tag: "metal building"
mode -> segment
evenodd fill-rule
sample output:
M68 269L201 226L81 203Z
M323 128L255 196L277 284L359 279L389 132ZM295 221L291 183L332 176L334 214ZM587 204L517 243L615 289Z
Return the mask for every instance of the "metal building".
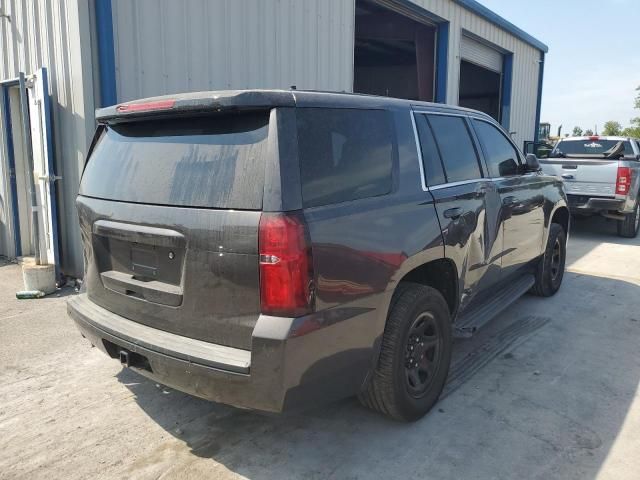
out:
M488 112L505 126L519 145L536 139L540 111L544 58L548 47L474 0L46 0L0 0L0 254L11 258L36 252L30 198L31 170L37 205L37 246L43 261L59 263L61 273L82 277L83 263L74 203L85 156L94 132L94 108L143 97L178 92L235 88L296 88L368 93L462 105Z

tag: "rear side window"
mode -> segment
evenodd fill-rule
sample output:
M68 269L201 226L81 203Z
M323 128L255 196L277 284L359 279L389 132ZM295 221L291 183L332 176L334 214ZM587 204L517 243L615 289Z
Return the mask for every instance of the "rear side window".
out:
M392 120L389 112L376 110L313 108L298 108L297 113L298 147L303 203L305 207L319 206L387 194L391 191L392 181L392 167L395 148L395 138Z
M482 177L477 155L464 119L459 117L440 115L427 115L444 165L446 177L448 183L476 179Z
M427 185L433 186L446 183L446 179L440 157L431 128L428 123L425 115L416 114L415 119L418 132L422 156L423 164L427 180Z
M268 129L268 112L262 113L147 121L108 126L97 143L86 165L80 187L80 194L103 199L147 204L212 208L259 210L262 206L264 167Z
M477 120L473 120L473 124L481 144L485 157L490 176L495 178L516 175L519 173L519 157L516 150L499 129L487 122Z

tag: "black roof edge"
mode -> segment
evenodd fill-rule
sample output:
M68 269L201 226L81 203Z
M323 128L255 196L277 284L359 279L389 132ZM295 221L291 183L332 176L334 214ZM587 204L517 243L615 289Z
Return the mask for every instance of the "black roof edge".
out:
M96 110L96 120L100 123L114 123L151 118L164 118L179 115L199 115L227 111L242 111L268 109L276 107L327 107L350 108L391 108L424 109L484 117L490 119L491 117L479 111L451 105L355 93L306 90L227 90L176 94L140 99ZM148 110L143 108L126 111L132 106L137 106L150 103Z

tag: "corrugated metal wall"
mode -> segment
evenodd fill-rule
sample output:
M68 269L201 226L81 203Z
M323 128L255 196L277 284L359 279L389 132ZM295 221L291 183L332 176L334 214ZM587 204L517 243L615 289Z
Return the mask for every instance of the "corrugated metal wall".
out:
M180 2L169 0L114 0L113 9L118 101L124 101L149 96L176 92L233 88L287 88L294 84L301 88L353 91L354 0L187 0ZM533 137L536 109L539 51L496 26L450 0L411 0L416 4L450 22L447 101L452 104L458 104L460 60L459 54L462 31L466 30L513 54L513 83L510 130L516 132L514 138L519 145Z
M81 276L82 272L82 254L75 207L75 200L85 155L94 129L94 107L91 39L90 0L53 0L45 1L23 0L4 0L0 3L4 13L10 15L10 19L0 19L0 79L15 78L20 71L31 74L44 65L48 70L52 103L53 126L55 141L54 149L57 173L63 177L58 187L63 269L66 274ZM1 163L6 166L5 151Z
M520 147L525 140L533 140L535 125L539 68L540 51L484 19L472 13L450 0L410 0L416 4L450 22L448 75L447 90L447 103L456 105L458 101L460 66L460 44L463 29L470 32L507 51L513 53L512 102L511 107L510 126L509 131L516 132L513 138Z
M175 92L231 88L287 88L294 84L301 88L352 91L353 85L354 0L118 0L113 0L113 13L118 101ZM60 190L60 206L63 266L66 273L81 275L82 259L74 202L84 158L93 130L94 93L98 75L93 73L94 55L92 0L3 0L1 4L12 20L0 19L0 79L15 77L20 70L30 74L43 65L49 69L57 168L63 178ZM513 54L513 85L510 128L519 144L534 137L540 51L450 0L411 0L416 4L450 22L447 101L456 105L458 100L460 39L464 29ZM0 241L5 241L8 210L7 199L0 184Z
M114 0L113 8L118 101L175 92L237 88L287 88L293 84L300 88L351 91L353 79L354 2L342 0L189 0L178 2L170 0Z

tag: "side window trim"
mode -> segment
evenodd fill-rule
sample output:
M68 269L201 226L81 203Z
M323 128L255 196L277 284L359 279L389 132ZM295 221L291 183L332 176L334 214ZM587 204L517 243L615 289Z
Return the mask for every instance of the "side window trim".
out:
M418 112L412 111L411 114L414 130L414 134L419 158L422 185L424 191L428 191L429 189L439 185L449 183L445 167L442 158L442 153L435 137L435 135L427 117L428 114L424 112ZM429 129L438 157L438 162L442 170L442 173L444 177L444 182L434 185L429 185L428 171L426 169L424 158L422 141L417 126L416 117L419 115L424 122L425 128Z
M430 191L426 183L426 173L424 169L424 161L422 152L422 148L420 143L415 116L418 112L411 110L410 113L413 130L414 138L416 147L419 166L420 174L421 186L423 191Z

